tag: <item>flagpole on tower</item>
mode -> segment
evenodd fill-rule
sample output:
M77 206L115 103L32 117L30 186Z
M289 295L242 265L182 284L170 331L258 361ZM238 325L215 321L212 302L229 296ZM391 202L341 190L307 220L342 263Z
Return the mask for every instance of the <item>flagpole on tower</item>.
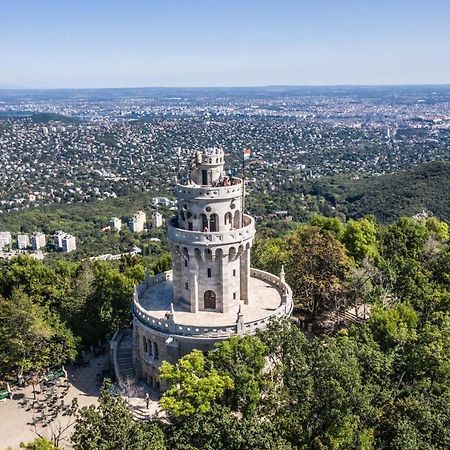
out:
M242 154L242 191L241 210L241 226L243 229L244 225L244 213L245 193L245 153L244 155L245 150L245 148Z
M243 185L242 186L242 192L241 213L241 226L244 227L244 218L245 198L245 160L249 158L252 152L248 149L243 149L242 156L242 172L243 176L242 181Z

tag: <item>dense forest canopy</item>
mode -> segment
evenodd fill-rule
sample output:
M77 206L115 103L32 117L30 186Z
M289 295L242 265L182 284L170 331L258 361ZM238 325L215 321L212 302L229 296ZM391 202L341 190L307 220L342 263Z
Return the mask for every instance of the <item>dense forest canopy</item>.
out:
M372 216L347 221L315 215L309 223L282 230L281 234L259 237L253 253L253 266L278 273L284 265L287 279L293 288L297 315L314 326L316 337L306 336L292 320L275 322L255 336L231 338L206 354L194 351L174 365L163 363L160 377L170 386L160 401L167 417L147 422L135 422L125 401L104 388L98 407L81 408L72 442L75 449L258 449L442 449L450 447L450 250L448 225L434 218L401 218L385 226ZM59 363L73 357L77 349L120 327L128 327L130 319L129 305L133 286L144 277L144 264L140 258L126 258L114 264L102 262L40 262L23 257L2 263L0 274L0 343L1 376L4 381L19 371L41 370L50 362ZM326 333L319 327L322 315L344 309L358 302L370 306L371 316L367 321L352 325L338 324ZM163 260L151 270L158 271L170 267L170 260Z

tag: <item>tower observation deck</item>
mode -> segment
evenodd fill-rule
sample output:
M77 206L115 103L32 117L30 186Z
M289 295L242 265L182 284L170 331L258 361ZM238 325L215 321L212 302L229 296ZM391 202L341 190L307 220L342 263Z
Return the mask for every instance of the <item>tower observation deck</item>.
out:
M136 371L139 376L158 387L158 368L162 360L173 362L193 349L208 350L217 342L233 335L252 334L265 326L272 317L288 316L292 310L292 292L285 282L283 272L279 277L250 267L250 252L255 234L255 223L252 217L243 213L244 184L242 179L227 176L224 171L224 154L221 148L209 148L201 152L197 152L192 162L187 184L176 184L177 212L168 225L168 235L172 257L172 270L146 279L136 290L133 297L133 358Z

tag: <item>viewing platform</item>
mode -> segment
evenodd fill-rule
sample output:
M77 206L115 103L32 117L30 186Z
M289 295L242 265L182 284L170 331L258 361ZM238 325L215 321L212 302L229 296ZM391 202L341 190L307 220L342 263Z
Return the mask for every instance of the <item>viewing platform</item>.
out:
M238 243L251 237L255 234L255 220L250 216L244 214L243 218L244 224L242 228L227 231L217 232L200 232L185 230L177 227L177 219L172 219L168 225L168 236L171 241L181 244L195 245L196 244L207 244L218 245Z
M275 275L256 269L251 269L249 286L250 300L248 305L241 301L235 301L228 313L222 313L207 311L189 312L180 305L173 305L173 288L172 271L168 271L153 277L148 277L135 291L133 299L133 312L136 318L144 325L161 333L196 338L223 338L235 334L254 334L259 329L263 329L272 318L283 317L290 314L293 306L291 289Z
M216 198L225 199L234 197L242 194L242 179L240 178L234 177L229 180L229 184L223 181L216 183L212 186L204 186L193 183L185 185L177 184L174 190L175 194L187 199L203 200L208 200Z

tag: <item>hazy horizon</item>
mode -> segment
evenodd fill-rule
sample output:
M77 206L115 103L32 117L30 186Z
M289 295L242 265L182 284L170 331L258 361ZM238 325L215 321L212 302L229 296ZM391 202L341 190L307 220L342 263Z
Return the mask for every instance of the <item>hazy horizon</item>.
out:
M194 90L211 89L260 89L283 88L353 88L367 88L412 87L450 87L450 82L445 82L441 83L407 83L385 84L283 84L261 85L221 85L199 86L180 85L168 86L143 86L110 86L92 87L88 86L84 87L38 87L16 86L10 86L0 85L0 90L9 90L13 91L28 90L44 91L61 90L94 90L147 89L190 89Z

